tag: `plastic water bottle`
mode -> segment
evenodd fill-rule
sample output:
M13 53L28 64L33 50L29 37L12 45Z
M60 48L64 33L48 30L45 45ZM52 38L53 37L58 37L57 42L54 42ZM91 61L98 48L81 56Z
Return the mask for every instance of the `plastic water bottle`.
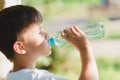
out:
M105 31L103 23L99 22L97 23L92 23L87 25L81 26L77 26L81 29L80 30L84 32L87 38L91 40L92 39L98 39L104 37L105 33ZM64 47L64 46L69 44L63 39L62 38L60 35L60 31L55 34L53 35L55 36L50 37L48 40L49 45L51 46L56 45L57 46Z

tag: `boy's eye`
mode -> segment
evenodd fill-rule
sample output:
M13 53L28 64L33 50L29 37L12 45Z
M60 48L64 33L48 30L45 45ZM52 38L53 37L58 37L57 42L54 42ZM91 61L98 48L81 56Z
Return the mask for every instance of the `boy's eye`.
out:
M39 31L39 34L43 34L44 32L45 31L41 28Z
M42 30L40 26L39 29L39 34L41 34Z
M39 34L41 34L41 31L39 31Z
M42 34L42 30L39 30L39 34Z

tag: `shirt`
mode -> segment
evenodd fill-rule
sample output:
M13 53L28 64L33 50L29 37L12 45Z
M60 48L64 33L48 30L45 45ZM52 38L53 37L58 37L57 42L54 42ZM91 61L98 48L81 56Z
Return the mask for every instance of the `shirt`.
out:
M8 73L6 80L67 80L69 79L65 79L60 77L55 76L51 73L46 70L30 69L24 69L14 72Z

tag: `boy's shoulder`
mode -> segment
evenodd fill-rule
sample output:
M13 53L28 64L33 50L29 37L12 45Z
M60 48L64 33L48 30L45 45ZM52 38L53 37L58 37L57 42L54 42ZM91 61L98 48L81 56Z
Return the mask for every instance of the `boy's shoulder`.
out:
M46 75L47 75L51 74L46 70L30 69L24 69L14 72L12 72L8 73L7 78L8 80L14 80L15 77L15 80L18 79L16 80L24 78L22 79L25 80L25 79L28 80L32 80L32 78L34 78L36 76L41 77L41 78ZM11 79L11 78L12 78L13 79ZM36 78L36 80L37 80L37 79Z
M30 69L24 69L14 72L12 72L7 75L7 80L54 80L52 79L59 80L68 80L66 79L65 79L58 77L55 76L51 73L46 70Z

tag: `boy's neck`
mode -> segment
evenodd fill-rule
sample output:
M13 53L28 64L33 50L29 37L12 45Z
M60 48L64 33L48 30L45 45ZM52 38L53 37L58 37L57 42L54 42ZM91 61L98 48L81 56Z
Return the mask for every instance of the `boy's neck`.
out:
M35 64L34 66L32 65L22 65L14 63L13 72L14 72L24 69L35 69Z
M30 59L32 60L20 59L17 58L13 60L13 72L23 69L35 69L36 64L36 60L34 60Z

